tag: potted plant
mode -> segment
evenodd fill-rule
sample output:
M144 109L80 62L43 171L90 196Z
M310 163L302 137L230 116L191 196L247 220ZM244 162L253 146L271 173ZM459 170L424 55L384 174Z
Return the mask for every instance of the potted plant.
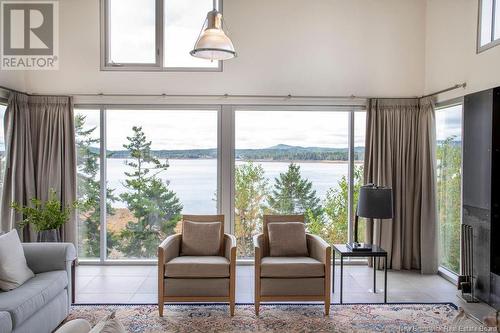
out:
M58 229L65 224L68 220L72 211L77 208L77 202L75 202L70 206L63 207L54 189L50 189L48 201L43 202L37 198L32 198L27 206L23 206L22 204L15 202L12 203L11 207L23 216L23 220L20 222L20 226L23 228L31 224L37 233L37 242L61 242Z

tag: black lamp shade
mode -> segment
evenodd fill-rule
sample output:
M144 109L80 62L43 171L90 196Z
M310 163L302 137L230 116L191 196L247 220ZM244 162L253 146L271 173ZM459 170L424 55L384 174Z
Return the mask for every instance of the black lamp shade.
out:
M393 202L392 189L387 187L379 187L372 184L361 186L359 194L357 210L357 215L360 217L366 218L389 219L393 217Z

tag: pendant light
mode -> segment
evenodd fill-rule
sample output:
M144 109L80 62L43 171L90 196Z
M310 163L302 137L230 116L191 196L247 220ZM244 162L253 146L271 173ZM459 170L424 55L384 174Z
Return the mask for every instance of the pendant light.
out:
M194 49L189 53L194 57L213 60L227 60L237 56L232 42L228 36L227 36L222 27L223 20L222 15L216 8L216 0L214 0L213 5L214 9L208 13L199 35L196 41Z

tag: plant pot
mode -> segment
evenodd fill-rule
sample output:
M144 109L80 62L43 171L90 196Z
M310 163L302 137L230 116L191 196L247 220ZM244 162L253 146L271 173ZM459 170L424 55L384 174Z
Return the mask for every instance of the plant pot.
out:
M59 231L56 229L52 229L50 230L43 230L38 232L37 237L37 242L60 242L60 240Z

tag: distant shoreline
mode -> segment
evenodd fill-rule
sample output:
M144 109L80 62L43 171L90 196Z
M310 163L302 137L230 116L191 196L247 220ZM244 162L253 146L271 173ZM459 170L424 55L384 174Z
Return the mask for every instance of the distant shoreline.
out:
M317 163L338 164L348 164L350 161L338 160L274 160L262 159L248 160L236 159L235 162L254 162L259 163L257 162L276 163ZM218 160L215 158L158 158L161 160L180 160L184 161L209 160ZM119 157L119 158L112 157L108 157L108 159L119 160L127 160L128 158ZM355 160L354 164L360 164L364 162L360 160Z

